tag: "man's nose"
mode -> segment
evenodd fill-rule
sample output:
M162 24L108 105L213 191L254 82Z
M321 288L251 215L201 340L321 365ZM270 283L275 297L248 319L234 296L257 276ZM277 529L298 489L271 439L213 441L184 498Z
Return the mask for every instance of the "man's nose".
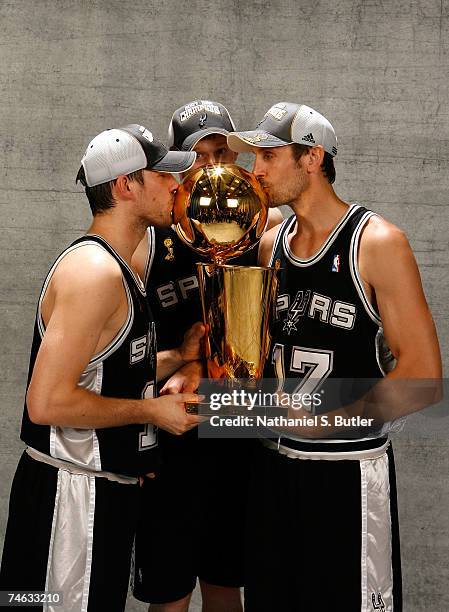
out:
M262 162L257 157L254 161L253 169L253 173L257 178L261 177L265 175L265 170Z
M169 189L170 193L175 194L179 186L178 182L177 181L173 175L170 174L168 175L169 179Z
M207 165L214 165L219 163L220 161L220 155L214 153L210 153L208 156L207 161Z

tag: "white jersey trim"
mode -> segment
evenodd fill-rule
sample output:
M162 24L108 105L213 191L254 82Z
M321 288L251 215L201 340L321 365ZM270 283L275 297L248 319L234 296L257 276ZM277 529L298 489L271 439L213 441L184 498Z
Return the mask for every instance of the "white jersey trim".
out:
M92 357L84 372L86 372L97 366L101 362L102 362L120 347L126 339L128 333L132 326L134 319L134 306L129 287L124 277L122 277L123 285L126 293L128 304L128 312L126 320L119 331L109 344L101 351Z
M144 284L145 288L147 287L150 273L152 268L155 252L156 243L155 236L155 231L153 226L147 227L147 232L146 234L148 242L148 246L145 265L143 279Z
M92 439L93 449L94 466L96 471L100 471L102 470L100 450L96 429L93 429ZM103 362L101 362L96 369L96 387L95 391L99 396L101 393L103 378Z
M57 486L53 516L46 575L45 591L62 591L64 598L64 611L69 612L87 612L89 595L91 573L94 530L95 504L95 493L96 483L95 476L77 475L60 468L57 475ZM47 602L42 609L48 612L57 612L58 608ZM68 581L67 568L70 568L70 581ZM72 504L74 498L78 502ZM72 528L67 530L67 524Z
M362 485L362 557L361 562L362 568L362 612L369 612L373 610L375 601L379 610L384 607L385 611L393 612L393 588L392 547L392 526L390 506L390 496L389 461L387 453L374 460L362 460L360 464Z
M96 481L94 476L89 476L89 501L87 525L86 561L86 565L84 577L82 603L81 612L88 612L88 605L91 574L92 567L93 545L94 531L95 509L96 485Z
M282 441L283 435L276 442L266 438L259 438L262 444L267 447L293 459L308 460L313 459L333 461L346 460L358 460L375 459L384 455L389 443L388 439L382 446L371 449L347 451L314 451L312 450L302 451L282 445ZM342 443L343 442L350 443L350 440L327 440L326 444L333 441ZM363 439L355 439L352 441L357 443L369 439L365 438ZM324 443L321 438L317 443ZM309 442L308 438L301 441ZM294 439L290 435L289 438ZM371 438L373 441L375 438Z
M362 461L360 463L361 489L361 610L365 612L367 607L367 541L368 537L367 520L367 501L368 497L367 488L367 481L366 466L367 464Z
M45 591L49 591L49 585L50 575L52 564L52 560L54 545L55 536L57 521L59 502L60 495L61 489L61 482L60 471L58 471L56 492L55 496L54 509L52 521L51 533L49 547L47 566L46 575L45 587ZM48 611L48 604L45 604L43 608L44 611Z
M349 255L350 271L353 281L363 305L367 313L374 322L379 326L382 324L380 316L376 311L367 297L359 271L358 266L358 252L361 232L365 225L371 217L379 215L371 211L367 211L362 217L355 230L351 239Z
M358 204L351 204L344 215L317 252L309 258L300 258L294 255L290 248L288 241L288 237L292 229L296 223L296 217L293 215L291 222L287 228L283 235L283 250L288 260L294 265L298 267L308 267L320 261L344 227L349 219L360 207Z

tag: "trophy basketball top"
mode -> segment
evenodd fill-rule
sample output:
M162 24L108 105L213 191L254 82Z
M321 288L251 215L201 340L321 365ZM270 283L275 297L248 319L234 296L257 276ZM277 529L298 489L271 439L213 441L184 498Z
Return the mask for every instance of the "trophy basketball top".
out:
M198 253L209 258L214 263L224 263L230 258L243 254L259 241L267 225L268 211L266 195L254 175L240 167L232 164L208 166L189 172L178 189L174 207L174 218L177 233L181 240Z

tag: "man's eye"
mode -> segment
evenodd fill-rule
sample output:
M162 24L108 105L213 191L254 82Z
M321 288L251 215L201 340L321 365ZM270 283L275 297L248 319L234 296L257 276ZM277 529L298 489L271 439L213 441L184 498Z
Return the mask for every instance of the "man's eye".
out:
M221 157L225 155L227 153L227 149L223 148L220 149L216 151L216 155Z

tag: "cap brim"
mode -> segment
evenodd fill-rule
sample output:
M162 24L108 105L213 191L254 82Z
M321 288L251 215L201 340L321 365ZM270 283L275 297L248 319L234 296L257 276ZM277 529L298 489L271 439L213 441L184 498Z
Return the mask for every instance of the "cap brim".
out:
M196 155L194 152L186 151L168 151L166 155L149 169L160 172L176 173L188 171L194 164L196 159Z
M226 136L229 134L229 131L224 128L216 127L212 127L200 130L189 135L184 141L181 148L185 151L191 151L197 143L201 140L206 137L214 134L218 134Z
M250 152L255 147L259 147L264 148L285 146L293 143L283 140L264 131L254 130L253 131L239 132L232 132L228 134L227 141L230 149L236 152Z

